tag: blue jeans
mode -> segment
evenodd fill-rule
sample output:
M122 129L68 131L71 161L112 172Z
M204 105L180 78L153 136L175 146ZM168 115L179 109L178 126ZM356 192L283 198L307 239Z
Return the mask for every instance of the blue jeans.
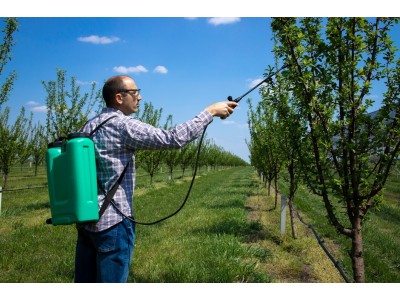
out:
M134 245L135 233L135 226L132 222L125 218L122 222L106 230L99 232L91 232L84 229L78 229L78 236L76 248L75 265L75 282L79 283L82 282L102 282L119 283L127 281L129 273Z

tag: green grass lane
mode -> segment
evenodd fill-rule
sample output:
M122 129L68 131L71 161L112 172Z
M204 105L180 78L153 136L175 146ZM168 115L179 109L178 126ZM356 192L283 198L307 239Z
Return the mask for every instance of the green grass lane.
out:
M165 222L152 226L137 225L136 247L134 251L132 269L129 282L268 282L269 278L257 270L256 265L263 256L245 243L248 235L257 228L258 224L249 222L244 208L247 197L253 185L252 167L218 171L200 176L196 180L187 204L180 213ZM47 188L36 189L4 193L0 229L0 248L3 252L0 256L0 282L62 282L73 282L76 234L75 225L59 226L46 225L45 221L50 215ZM178 208L186 193L190 181L161 184L161 188L146 188L135 196L136 217L145 221L152 221L169 214Z
M251 168L238 168L236 169L224 170L201 177L196 180L190 197L186 205L178 215L158 225L152 226L137 225L136 247L133 258L132 274L129 281L137 282L269 282L269 278L255 268L260 258L250 247L244 244L248 235L257 230L258 224L249 222L244 208L246 200L254 184ZM158 211L166 211L165 206L179 207L180 202L184 199L189 182L169 188L155 190L135 199L137 218L149 221L154 219Z

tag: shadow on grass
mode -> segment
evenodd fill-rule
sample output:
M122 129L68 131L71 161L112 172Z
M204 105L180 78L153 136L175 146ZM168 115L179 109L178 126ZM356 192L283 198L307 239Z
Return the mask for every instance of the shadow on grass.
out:
M386 205L382 205L382 207L378 210L374 209L374 214L380 217L389 222L395 223L396 224L400 224L400 211L399 209L395 209Z
M33 210L46 209L50 209L50 202L41 202L39 203L35 203L27 205L26 208L28 210Z
M50 203L48 202L42 202L38 203L34 203L26 205L20 205L5 209L2 212L2 217L18 216L27 212L29 212L44 209L49 209L50 211Z
M204 206L210 209L218 209L235 208L243 208L243 202L238 200L232 200L234 201L230 201L222 203L215 203L207 205Z
M235 220L222 220L216 223L215 223L210 226L199 229L196 229L192 231L195 234L204 234L219 235L226 234L233 235L240 238L243 242L247 243L254 242L265 239L266 233L261 223L257 221L251 221L246 223Z

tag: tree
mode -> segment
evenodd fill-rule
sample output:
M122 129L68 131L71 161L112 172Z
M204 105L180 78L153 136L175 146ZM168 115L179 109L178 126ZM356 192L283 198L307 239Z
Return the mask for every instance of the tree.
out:
M273 130L277 136L278 151L283 155L278 158L286 169L283 175L286 177L289 184L288 201L291 226L293 239L297 238L295 222L295 214L294 201L300 178L300 161L303 156L301 142L304 138L306 127L304 120L302 120L300 115L296 110L296 106L292 104L294 100L290 90L290 83L284 80L279 72L261 88L263 105L269 105L276 114L276 121L270 125L274 126Z
M186 144L183 148L179 149L179 155L178 160L180 164L182 171L182 178L183 178L185 174L185 170L190 166L192 165L193 160L195 160L197 150L197 146L195 142L191 142L193 143Z
M19 128L18 122L22 121L21 114L16 123L12 128L8 123L9 121L9 114L10 110L8 106L2 111L2 105L9 100L8 99L9 95L12 90L16 74L14 70L5 78L5 82L1 85L0 98L0 169L4 175L4 182L3 187L6 188L8 176L10 169L11 163L13 163L15 159L16 147L18 144L17 138L12 130ZM4 34L3 41L0 45L0 76L1 76L6 65L12 58L11 51L14 44L14 39L13 35L17 31L18 23L16 18L5 18L5 27L2 31Z
M9 125L9 114L10 110L8 106L0 116L0 166L4 176L3 186L5 190L7 187L8 177L12 164L17 160L18 156L17 157L18 150L25 141L23 140L24 136L22 134L27 125L28 120L25 116L25 110L26 109L22 108L20 113L13 125Z
M71 77L70 88L68 92L67 89L66 70L57 69L57 81L41 81L47 93L46 101L47 109L46 130L50 142L61 137L65 137L70 133L79 130L85 123L88 119L89 114L97 103L101 98L101 91L96 89L96 83L92 82L90 93L84 93L82 96L80 87L77 83L75 77Z
M273 107L269 102L267 98L265 101L260 102L254 110L250 100L248 100L249 108L248 117L248 121L252 143L248 144L254 149L250 149L252 163L255 163L259 172L261 172L266 184L268 184L268 195L270 195L272 182L274 182L275 192L275 210L277 206L278 190L278 186L277 184L279 173L283 164L283 158L284 156L280 147L281 133L282 127L277 118L276 112L275 112ZM269 97L265 92L263 97Z
M164 161L168 168L169 176L169 180L173 180L173 171L175 167L177 164L179 155L179 151L176 150L176 149L172 149L170 150L166 150L165 153L164 157Z
M30 148L32 149L32 156L35 167L35 176L37 176L37 173L38 167L44 160L47 149L47 139L46 135L45 128L42 124L38 123L33 127L32 133L29 144L30 144Z
M161 163L163 159L163 155L166 150L162 149L160 150L156 150L150 151L142 150L137 152L136 158L140 165L150 176L150 184L152 184L155 173L160 169ZM160 127L160 121L162 113L162 108L158 109L155 109L152 103L144 102L144 108L138 120L151 125L155 127ZM173 116L169 115L166 122L163 127L167 129L169 124L172 122L172 117Z
M10 61L12 57L11 52L12 48L14 45L14 41L13 34L17 31L18 23L16 18L6 18L5 21L6 24L5 27L2 31L4 33L3 42L0 46L0 76L2 75L5 65ZM7 78L6 78L4 83L2 84L0 96L0 111L2 104L8 101L8 96L12 89L14 81L16 77L16 74L13 70Z
M18 148L16 150L16 156L21 168L21 173L22 171L23 165L24 165L30 156L31 156L32 152L31 146L29 141L29 137L31 133L32 127L32 122L33 114L31 111L30 117L24 128L22 128L20 133L19 140Z
M282 62L290 64L290 72L285 72L284 77L290 84L298 113L306 120L309 131L307 137L313 156L306 169L306 178L309 188L322 198L330 221L337 231L351 239L351 256L354 280L358 282L365 282L362 228L369 209L379 204L381 193L391 169L399 154L400 142L400 85L400 61L396 57L396 50L389 35L391 28L398 23L398 19L390 18L367 19L363 18L301 18L274 18L271 25L278 43L275 54ZM381 108L373 117L367 112L373 103L371 95L374 86L379 84L385 87ZM340 207L344 204L347 221L340 217Z
M173 171L178 162L179 155L179 151L176 149L171 149L169 150L165 150L163 153L162 158L165 164L167 165L169 174L169 176L168 174L169 180L173 180ZM165 129L169 130L172 129L172 115L170 115L167 120L167 121L165 125Z
M219 164L220 165L222 162L222 147L217 146L214 141L209 141L204 148L207 149L207 156L206 154L207 165L209 166L215 171ZM203 151L202 151L203 153L205 152Z

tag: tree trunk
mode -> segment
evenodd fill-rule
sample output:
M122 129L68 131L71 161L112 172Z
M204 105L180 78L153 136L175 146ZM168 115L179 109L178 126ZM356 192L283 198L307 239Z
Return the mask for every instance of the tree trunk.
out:
M352 261L353 275L355 282L360 283L365 283L365 275L364 260L363 249L362 226L362 217L357 213L352 222L352 232L353 230L352 240L351 257Z
M152 173L150 173L150 185L154 184L153 183L153 178L154 174Z
M185 170L185 168L182 168L182 180L184 178Z
M290 215L291 227L292 235L293 239L297 239L296 229L295 222L294 207L293 203L295 198L291 197L289 199L289 211Z
M294 207L294 199L295 193L297 189L297 184L295 180L295 172L294 161L293 157L291 157L289 167L288 165L288 170L290 178L289 181L290 179L289 185L290 183L289 190L289 206L291 223L292 235L293 239L296 239L297 237L295 224Z
M275 208L277 207L278 199L278 195L279 191L278 191L277 176L278 178L277 174L275 174L274 181L275 197Z
M8 181L8 173L2 173L4 174L3 177L4 175L3 189L4 191L7 187Z

